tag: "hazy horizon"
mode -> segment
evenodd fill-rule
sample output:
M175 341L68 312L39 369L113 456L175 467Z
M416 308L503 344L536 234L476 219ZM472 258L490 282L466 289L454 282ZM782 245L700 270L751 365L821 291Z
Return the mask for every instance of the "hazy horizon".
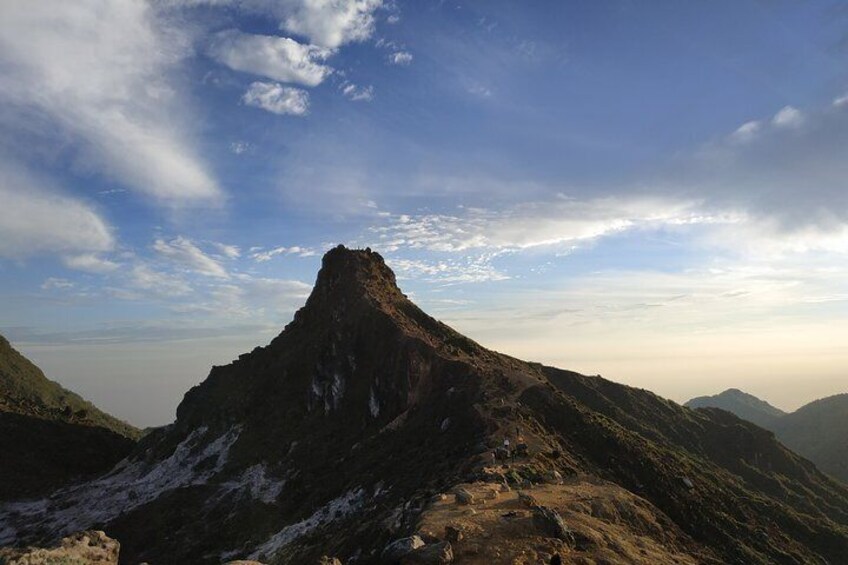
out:
M493 350L653 390L678 402L734 386L787 410L848 388L848 8L834 1L550 2L529 6L503 1L437 1L353 0L348 3L283 1L84 0L77 2L2 3L0 10L0 331L54 379L120 417L140 426L169 423L184 392L205 378L211 365L226 363L279 333L310 291L323 251L338 243L378 250L398 275L400 287L424 310Z

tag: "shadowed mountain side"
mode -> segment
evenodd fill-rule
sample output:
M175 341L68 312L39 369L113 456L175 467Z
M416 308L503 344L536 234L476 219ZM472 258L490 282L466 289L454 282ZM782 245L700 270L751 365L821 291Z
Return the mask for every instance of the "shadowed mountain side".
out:
M45 495L76 480L89 479L106 471L131 452L139 434L138 430L97 409L94 405L46 378L40 369L13 348L6 339L0 336L0 456L0 500L11 500Z
M821 469L848 484L848 394L840 394L818 400L806 405L778 420L773 427L778 438L786 445L812 461Z
M839 394L812 402L791 413L784 413L751 395L732 389L718 395L701 397L689 401L685 406L719 408L725 410L774 432L778 439L789 448L813 462L819 469L848 484L848 394ZM767 407L771 410L752 411L751 406L760 407ZM736 402L740 398L745 398L745 403Z
M135 445L134 441L104 428L42 419L24 415L0 412L0 451L2 458L0 465L0 500L8 500L42 496L76 480L89 479L109 469L131 452Z

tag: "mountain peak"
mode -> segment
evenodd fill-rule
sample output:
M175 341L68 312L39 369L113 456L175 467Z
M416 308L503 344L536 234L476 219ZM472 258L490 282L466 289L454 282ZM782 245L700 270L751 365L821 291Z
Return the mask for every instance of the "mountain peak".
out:
M345 288L354 288L367 293L375 293L380 296L391 294L400 294L394 273L386 264L381 255L369 248L363 249L350 249L341 244L326 252L322 260L322 267L318 274L315 290L323 293L336 292Z

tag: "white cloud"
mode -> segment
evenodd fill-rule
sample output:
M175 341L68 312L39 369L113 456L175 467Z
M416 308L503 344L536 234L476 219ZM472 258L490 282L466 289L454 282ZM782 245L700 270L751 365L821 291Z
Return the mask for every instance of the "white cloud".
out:
M145 264L137 264L130 272L130 283L133 287L147 291L157 296L168 298L183 296L190 293L194 290L186 281L179 277L171 274L158 271ZM137 298L131 294L127 294L126 297ZM122 289L116 289L119 293Z
M747 142L752 140L762 128L762 123L756 120L752 120L743 124L731 134L731 139L738 142Z
M276 3L278 13L282 16L281 27L290 32L308 37L313 43L332 48L351 42L367 40L372 34L374 29L374 11L382 6L383 0L283 0Z
M410 65L413 59L413 55L406 51L400 51L390 54L388 57L388 62L394 65L405 66Z
M76 255L70 255L63 257L63 263L69 268L76 270L99 274L103 274L115 271L121 266L113 261L103 258L91 253Z
M751 123L761 124L732 134L722 141L708 144L702 147L695 158L670 171L661 182L654 181L656 192L670 194L681 193L696 194L711 208L741 210L765 226L770 222L777 228L772 232L788 234L801 228L813 227L821 231L839 231L848 221L848 114L832 104L802 111L787 105L771 119Z
M846 94L835 98L832 103L833 106L839 108L843 107L848 106L848 94Z
M263 251L259 248L250 256L257 262L266 262L279 255L295 255L301 257L307 257L314 256L315 252L313 249L304 247L297 246L287 247L282 246Z
M274 318L287 314L302 303L309 294L312 286L296 280L255 277L240 273L231 283L214 285L201 300L189 303L181 302L172 306L172 311L187 314L203 314L227 319L238 318L249 318L253 320L267 316Z
M776 127L798 127L803 123L804 118L801 112L797 109L791 106L785 106L774 115L772 122Z
M58 194L55 190L41 188L47 183L0 160L0 257L21 258L44 253L63 253L107 251L113 248L114 242L110 227L93 209L82 201Z
M491 262L495 254L483 254L464 257L431 261L419 259L387 258L388 265L397 273L399 279L417 279L445 285L467 283L475 283L506 280L510 278L507 274L494 267Z
M373 86L362 87L348 82L342 84L341 89L344 96L354 101L371 101L374 96L374 90Z
M217 34L210 45L208 52L212 58L232 69L262 76L282 82L299 84L313 87L318 85L332 73L332 69L320 63L333 54L333 50L312 45L303 45L289 38L248 34L235 30L228 30Z
M305 115L309 108L309 95L306 91L296 88L283 86L277 83L257 82L252 83L241 99L244 103L276 114L283 115L289 114L298 116Z
M162 239L157 239L152 247L156 252L183 267L200 274L213 277L228 278L228 273L220 263L207 255L189 239L180 236L168 242Z
M243 154L252 149L252 145L250 143L243 141L235 141L230 143L230 151L235 154L239 155Z
M239 247L234 245L230 245L216 242L212 244L218 249L221 254L230 259L238 259L241 255L241 251Z
M280 29L305 37L312 43L329 48L336 48L347 43L363 41L373 36L375 23L374 12L383 6L384 0L159 0L161 4L172 7L210 6L234 8L242 11L272 18L278 21Z
M35 3L3 2L0 20L0 66L3 70L0 101L18 110L3 115L10 132L22 132L40 146L72 140L81 167L98 171L138 191L171 205L218 200L222 191L192 149L187 124L178 118L190 113L178 94L174 74L189 51L184 33L168 27L150 3L125 0L46 0Z
M59 290L66 289L74 287L74 283L66 279L60 278L56 278L52 277L45 280L41 285L41 289L46 290Z
M568 247L607 235L633 229L692 224L719 223L732 223L738 221L736 216L711 214L701 211L696 202L666 200L653 198L620 198L611 197L586 200L563 199L527 203L496 211L484 209L463 209L460 214L404 215L392 216L388 225L371 229L380 237L379 248L391 250L409 248L445 252L465 251L475 249L521 249L555 245Z

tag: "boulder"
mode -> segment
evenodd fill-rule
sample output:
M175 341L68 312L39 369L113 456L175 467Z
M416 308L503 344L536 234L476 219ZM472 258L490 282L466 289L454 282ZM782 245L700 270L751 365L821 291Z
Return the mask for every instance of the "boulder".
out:
M452 525L447 525L445 528L445 539L452 543L457 543L463 539L463 534L461 530L457 527Z
M546 535L550 537L573 543L574 541L574 534L566 525L560 515L554 510L548 507L542 506L535 506L533 509L533 524Z
M538 501L530 494L518 490L517 496L520 503L525 506L530 508L534 507L538 505Z
M401 565L441 565L453 562L454 557L451 543L447 541L436 543L428 544L409 553L401 560Z
M474 504L475 498L471 492L464 488L459 488L454 492L455 498L457 504L466 505Z
M551 484L563 484L563 476L556 470L552 470L547 476L547 481Z
M387 563L396 563L401 561L406 555L419 548L423 547L425 543L421 537L417 535L399 539L392 542L385 547L381 555L383 561Z

